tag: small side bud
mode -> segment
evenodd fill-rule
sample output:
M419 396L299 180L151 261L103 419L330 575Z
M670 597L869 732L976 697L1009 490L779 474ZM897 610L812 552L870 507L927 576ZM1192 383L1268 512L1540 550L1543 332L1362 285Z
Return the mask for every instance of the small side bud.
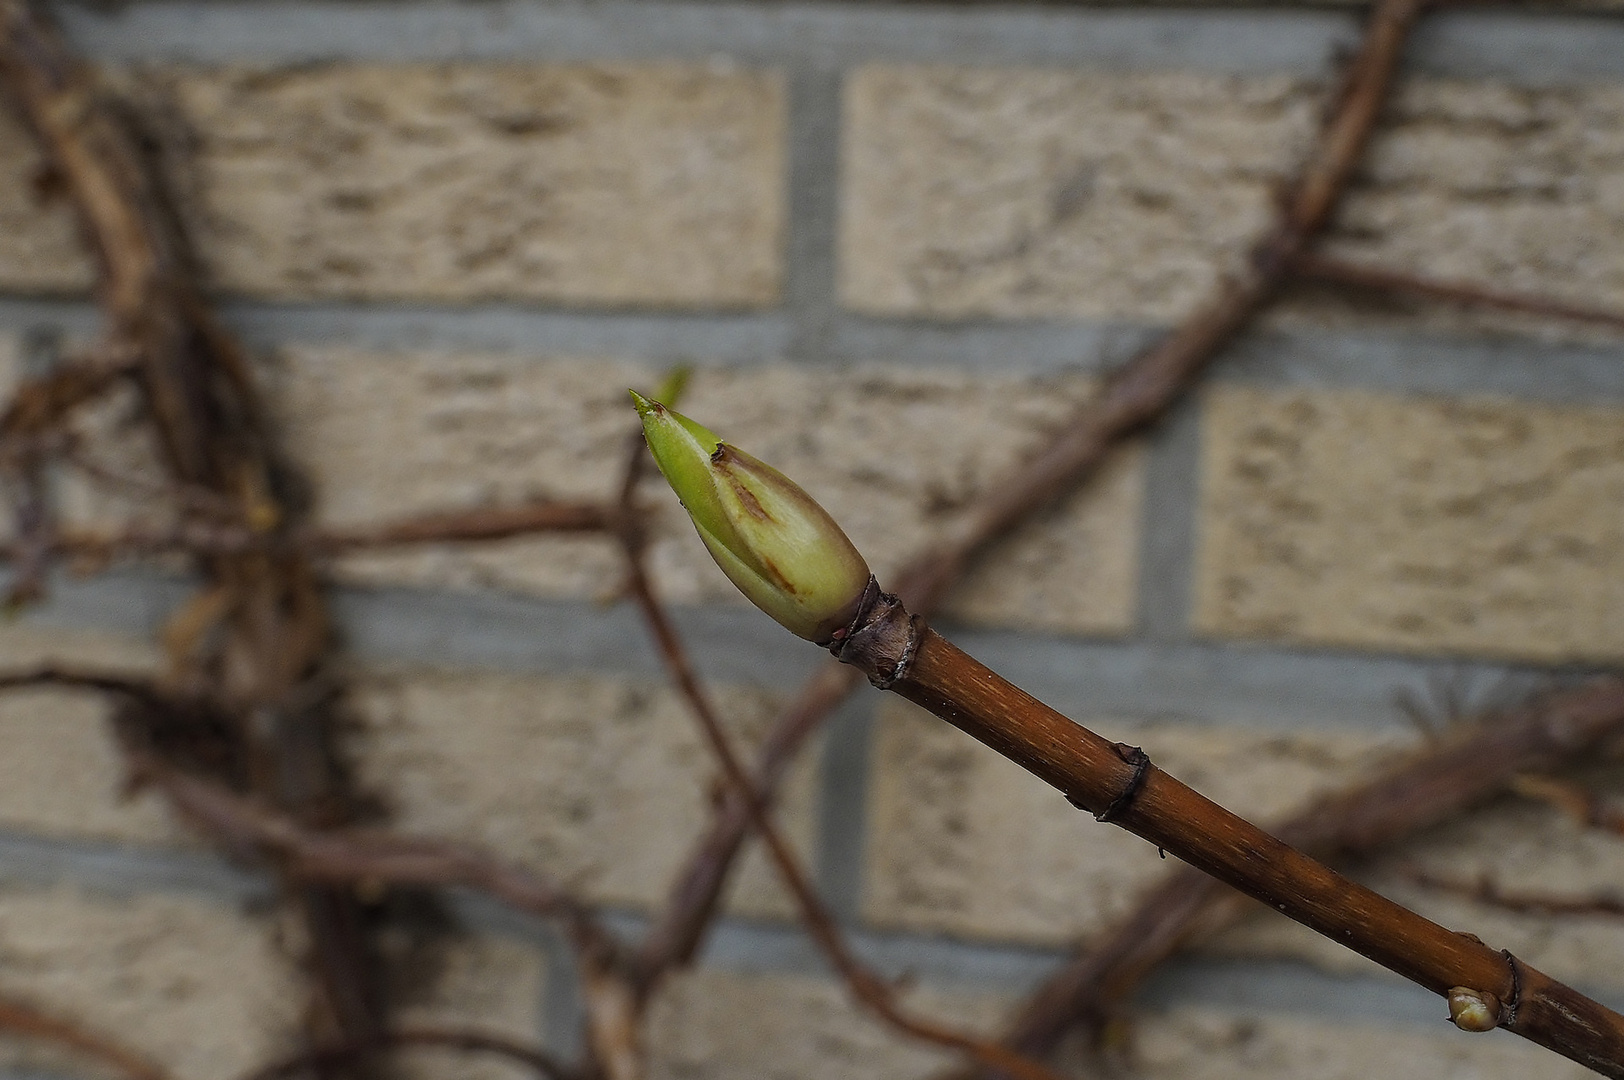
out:
M854 617L871 575L866 563L830 515L802 489L774 468L726 443L705 427L633 391L632 396L643 422L645 436L657 464L687 510L710 554L731 581L758 607L796 635L826 646Z
M1471 1032L1486 1032L1498 1027L1501 1008L1498 998L1493 994L1462 987L1454 987L1447 992L1447 999L1451 1021L1461 1030Z

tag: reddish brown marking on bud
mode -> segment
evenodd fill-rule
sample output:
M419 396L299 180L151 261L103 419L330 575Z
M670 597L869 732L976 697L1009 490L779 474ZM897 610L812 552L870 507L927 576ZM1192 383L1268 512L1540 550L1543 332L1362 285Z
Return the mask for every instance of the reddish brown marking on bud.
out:
M789 594L795 595L799 592L794 583L784 575L780 568L771 559L761 558L762 570L776 585Z
M731 473L725 471L721 472L739 499L743 511L759 521L772 522L773 518L765 509L754 494ZM726 449L725 444L719 447L712 460L724 464L726 459L721 457Z

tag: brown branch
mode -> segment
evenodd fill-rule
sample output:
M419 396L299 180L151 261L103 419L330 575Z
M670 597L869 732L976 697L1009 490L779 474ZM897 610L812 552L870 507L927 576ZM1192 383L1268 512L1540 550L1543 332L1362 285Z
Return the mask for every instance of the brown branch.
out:
M1338 107L1283 203L1279 219L1262 235L1248 270L1219 284L1213 295L1169 334L1108 378L1098 394L1067 420L1051 442L1013 472L994 483L963 513L946 541L914 557L895 577L896 591L919 612L930 614L980 553L1030 515L1093 477L1115 449L1165 415L1223 346L1240 333L1289 280L1292 260L1321 233L1364 149L1385 100L1404 40L1423 7L1422 0L1382 0L1372 15L1361 49L1350 66ZM747 828L747 814L741 800L729 797L717 808L710 827L684 865L644 944L644 967L652 973L691 962L709 924ZM775 723L758 752L753 776L756 789L770 802L800 747L859 682L851 673L832 668L815 675Z
M1497 1024L1608 1076L1624 1079L1624 1019L1569 987L1467 935L1454 933L1346 878L1206 798L1156 767L1140 749L1110 742L1032 698L939 636L897 599L871 588L848 636L836 645L840 659L864 672L872 682L926 708L1061 791L1076 806L1123 827L1200 870L1441 996L1461 987L1496 1001Z
M746 804L730 789L717 807L708 828L680 870L667 897L643 941L639 963L645 995L651 992L667 969L690 964L705 936L750 824ZM862 681L856 672L850 669L831 664L806 681L789 707L778 715L757 750L752 773L754 789L770 804L800 749L826 718Z
M542 1050L499 1034L472 1027L448 1027L444 1028L406 1028L382 1032L367 1042L309 1048L245 1074L242 1080L280 1080L306 1073L323 1074L333 1066L402 1048L431 1048L448 1049L463 1053L482 1053L504 1058L529 1068L545 1080L578 1080L576 1073Z
M121 672L77 668L52 664L46 664L34 668L14 671L0 671L0 691L35 688L46 686L84 689L131 698L147 703L168 707L176 704L176 699L160 690L150 679Z
M1513 778L1510 785L1512 792L1523 797L1544 802L1564 812L1580 824L1597 827L1624 835L1624 809L1574 784L1539 775L1522 775Z
M120 382L138 371L138 359L126 350L109 349L114 355L99 355L59 365L55 370L23 381L13 393L0 416L0 441L9 443L25 439L35 439L57 430L75 409L99 397Z
M1305 252L1292 259L1292 271L1301 278L1370 291L1435 300L1461 306L1489 308L1551 318L1593 323L1624 331L1624 311L1577 305L1540 295L1499 289L1477 283L1439 279L1363 264L1334 257Z
M354 550L436 543L494 541L542 533L571 532L603 532L611 526L612 512L604 504L543 499L512 506L435 512L376 525L312 532L304 542L311 550L325 554L338 554Z
M1437 874L1415 866L1403 867L1400 872L1405 879L1422 887L1463 897L1485 905L1520 914L1549 915L1594 915L1617 916L1624 915L1624 898L1611 893L1588 896L1576 896L1537 892L1505 890L1487 873L1469 881Z
M1590 757L1597 748L1624 734L1624 682L1603 680L1580 688L1542 696L1514 709L1492 712L1473 724L1464 724L1343 791L1323 797L1272 830L1282 840L1315 857L1340 860L1364 856L1450 818L1522 783L1522 771L1554 769ZM1242 917L1253 906L1224 885L1192 868L1180 866L1145 891L1121 922L1097 936L1089 948L1048 978L1032 994L1003 1034L1005 1043L1039 1058L1055 1051L1068 1032L1079 1025L1097 1030L1128 1001L1148 974L1181 949ZM967 1080L971 1072L954 1073L955 1080Z
M24 1037L57 1044L110 1065L133 1080L172 1080L168 1072L139 1053L91 1031L74 1022L42 1011L30 1005L7 998L0 998L0 1029Z
M680 690L732 792L744 804L751 828L759 834L811 937L859 1003L899 1031L918 1040L957 1051L983 1065L1026 1080L1061 1080L1059 1074L1042 1064L995 1043L970 1036L947 1026L909 1015L897 1003L891 985L859 959L815 891L792 848L773 822L767 801L755 786L696 674L676 628L653 591L634 544L626 543L627 571L631 591L670 677Z
M434 543L488 542L544 533L604 531L610 527L612 512L599 503L540 500L520 505L434 512L372 525L329 530L310 529L292 533L258 531L237 525L190 520L169 528L131 527L113 535L62 531L50 540L52 553L101 561L117 558L181 554L219 556L253 554L304 554L334 556L358 551ZM0 560L17 557L14 545L0 545Z
M620 947L586 907L544 878L459 843L360 829L316 830L209 780L184 774L149 756L136 756L133 763L137 777L162 787L176 808L189 820L238 849L252 849L278 858L300 880L349 884L360 882L418 886L462 886L485 893L516 909L565 921L579 947L612 954Z

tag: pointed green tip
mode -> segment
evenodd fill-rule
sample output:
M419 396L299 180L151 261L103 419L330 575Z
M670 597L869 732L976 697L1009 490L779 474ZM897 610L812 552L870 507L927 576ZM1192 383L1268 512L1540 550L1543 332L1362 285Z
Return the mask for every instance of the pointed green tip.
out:
M634 389L628 389L639 416L646 418L651 414L659 411L661 407L658 402L649 399L640 394Z

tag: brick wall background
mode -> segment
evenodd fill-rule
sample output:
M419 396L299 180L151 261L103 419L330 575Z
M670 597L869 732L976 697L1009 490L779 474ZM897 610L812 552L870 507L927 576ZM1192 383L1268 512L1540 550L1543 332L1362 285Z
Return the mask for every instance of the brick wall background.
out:
M166 123L166 151L227 320L261 352L263 375L331 524L536 495L599 496L613 483L629 418L623 394L681 360L698 368L686 410L796 477L829 507L883 575L932 536L943 515L1039 442L1108 368L1181 313L1245 250L1312 131L1335 56L1357 37L1357 17L1338 8L962 8L639 2L356 4L140 0L116 9L61 8L71 39ZM950 605L955 638L1027 688L1246 814L1276 817L1417 738L1392 699L1449 686L1476 702L1624 660L1624 342L1568 323L1369 302L1302 288L1222 358L1204 387L1094 485L998 548ZM705 813L712 766L628 610L597 603L616 582L616 555L598 538L547 538L344 560L338 604L356 673L361 771L407 829L481 841L566 879L629 926L658 901ZM286 934L266 907L266 882L219 861L145 796L125 801L99 704L63 691L0 698L0 986L120 1032L191 1080L229 1076L284 1045L297 1020ZM984 1025L1073 944L1115 916L1163 868L1146 844L1089 822L1039 783L912 708L866 692L849 703L794 778L781 817L859 942L887 970L914 972L922 1006ZM1616 306L1624 299L1624 22L1594 6L1454 12L1431 21L1411 49L1405 83L1327 245L1386 264ZM1149 987L1139 1041L1146 1076L1569 1076L1580 1071L1509 1036L1455 1033L1436 1001L1286 923L1258 918L1167 970ZM859 1018L798 933L772 874L751 861L701 967L673 984L651 1036L656 1077L906 1077L944 1061ZM1597 916L1518 916L1418 889L1401 864L1580 894L1624 882L1624 843L1509 801L1410 843L1364 876L1448 925L1470 930L1616 1005L1624 1001L1624 924ZM580 1016L567 950L545 926L455 894L458 925L412 1015L467 1017L567 1050ZM0 119L0 376L14 382L53 337L91 331L90 275L65 211L30 201L35 154L18 127ZM652 560L734 727L752 733L820 658L743 606L666 502ZM0 628L8 665L54 656L151 669L155 634L185 585L155 570L60 581L49 602ZM5 1050L11 1076L78 1068L20 1043ZM68 513L101 520L122 508L65 489ZM425 1076L468 1071L452 1059L426 1058Z

